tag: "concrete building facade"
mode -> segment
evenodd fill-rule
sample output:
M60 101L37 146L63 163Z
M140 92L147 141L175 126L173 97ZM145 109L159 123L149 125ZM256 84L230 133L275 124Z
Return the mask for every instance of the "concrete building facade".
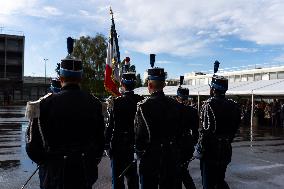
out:
M280 79L284 79L284 66L274 66L272 67L260 67L251 69L247 69L230 71L221 71L217 73L217 75L221 75L227 78L230 84L231 83L232 83L244 81L252 81L267 80ZM187 85L200 85L209 84L213 75L213 74L204 73L200 72L195 72L197 73L186 73L184 76L184 84Z
M6 103L10 102L17 91L22 91L23 86L24 64L24 54L25 38L24 36L14 35L0 34L0 99Z
M6 105L13 104L13 102L25 102L29 100L35 100L44 95L48 90L50 78L40 77L24 77L24 69L25 35L18 35L0 34L0 105ZM47 82L45 84L45 78Z

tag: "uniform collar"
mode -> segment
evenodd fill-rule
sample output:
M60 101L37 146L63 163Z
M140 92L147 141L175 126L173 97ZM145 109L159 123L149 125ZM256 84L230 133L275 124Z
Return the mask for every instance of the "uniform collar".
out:
M62 90L80 90L80 86L77 84L72 83L68 83L64 85L61 89Z
M134 91L126 91L122 94L125 95L133 95L134 93Z
M152 97L161 96L165 96L164 92L162 91L156 91L152 93L151 96Z
M214 95L213 98L218 99L225 99L225 95Z

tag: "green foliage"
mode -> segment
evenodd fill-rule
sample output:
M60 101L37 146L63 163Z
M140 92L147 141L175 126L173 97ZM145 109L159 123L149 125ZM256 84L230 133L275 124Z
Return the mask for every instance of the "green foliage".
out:
M100 95L106 94L103 83L104 78L105 64L107 53L106 48L107 50L107 39L102 34L98 34L94 37L86 36L82 36L78 39L75 41L73 55L77 58L81 59L83 64L83 77L82 86L83 90Z
M60 63L57 63L57 65L55 71L56 72L58 77L60 76Z
M142 87L142 80L140 74L137 74L136 77L136 84L135 88Z
M136 72L136 68L135 65L131 65L129 68L129 71L132 72Z

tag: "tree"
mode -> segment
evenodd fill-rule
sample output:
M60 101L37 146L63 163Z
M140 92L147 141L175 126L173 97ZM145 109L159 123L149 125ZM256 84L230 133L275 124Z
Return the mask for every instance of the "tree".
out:
M136 87L135 85L136 88L141 87L142 87L142 80L140 74L137 74L136 77Z
M148 86L148 79L145 79L143 86L146 87Z
M98 34L94 37L86 36L82 36L77 40L75 40L74 49L73 53L74 57L81 59L83 64L83 73L82 88L87 91L98 95L102 95L106 93L104 88L103 79L104 79L105 63L107 53L106 48L107 50L107 39L102 34Z
M55 71L56 72L58 77L60 76L60 63L57 63L57 65Z
M136 72L136 68L135 65L131 65L129 68L129 71L132 72Z

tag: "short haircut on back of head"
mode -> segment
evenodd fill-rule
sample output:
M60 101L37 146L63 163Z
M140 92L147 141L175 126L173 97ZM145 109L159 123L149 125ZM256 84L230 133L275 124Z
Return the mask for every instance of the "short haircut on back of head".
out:
M80 83L82 79L83 78L69 77L60 76L62 79L63 77L64 82L78 83Z
M135 86L136 83L134 82L130 82L132 83L125 83L121 84L125 87L125 90L130 91L134 90Z
M158 90L162 90L163 89L165 85L165 81L161 80L148 80L148 82L149 82L153 85L154 89Z

